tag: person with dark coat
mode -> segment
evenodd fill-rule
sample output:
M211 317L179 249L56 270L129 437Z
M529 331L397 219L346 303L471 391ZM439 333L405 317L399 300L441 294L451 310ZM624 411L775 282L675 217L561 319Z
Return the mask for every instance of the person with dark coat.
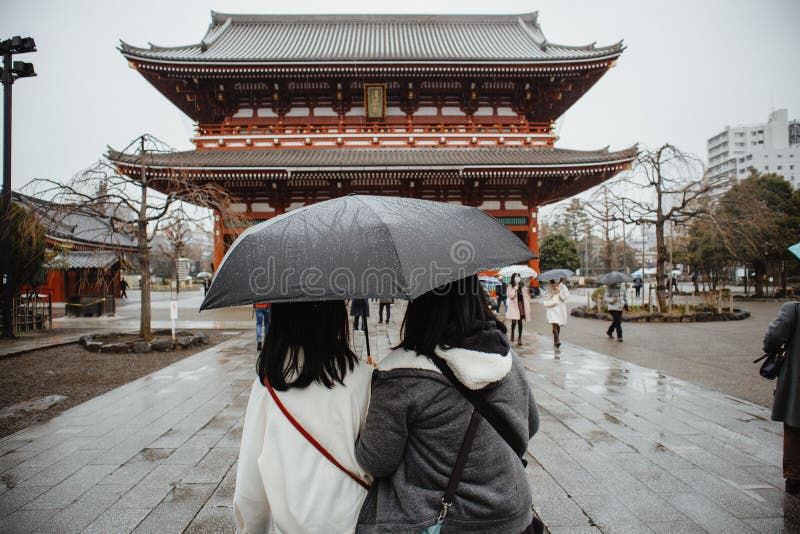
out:
M500 314L500 308L501 304L505 304L506 312L508 311L507 294L507 284L502 276L498 276L498 280L500 283L496 290L496 297L497 295L495 311Z
M389 324L391 311L391 307L395 300L391 298L380 298L379 301L379 324L383 323L383 316L384 308L386 311L386 324Z
M481 395L508 427L510 437L507 442L494 427L481 418L449 511L443 521L443 532L477 533L494 532L512 533L541 532L532 512L532 494L521 458L539 425L537 406L523 365L510 348L504 326L488 308L477 277L473 276L427 293L409 303L404 321L401 343L380 362L373 375L370 405L364 426L356 443L356 460L375 480L369 490L358 520L356 533L415 532L436 524L442 505L442 499L474 409L470 401L436 365L451 369L452 377L464 387Z
M640 297L641 291L643 286L643 282L641 277L636 277L638 278L634 278L634 282L635 296L636 298Z
M129 285L125 279L123 277L120 282L120 286L121 298L127 299L127 296L126 291L129 286Z
M361 321L361 330L366 332L366 322L369 315L369 304L367 299L353 299L351 302L351 309L350 314L353 319L353 328L354 332L359 329L359 318Z
M800 318L800 302L788 302L781 307L777 317L767 328L762 348L766 354L775 354L786 348L786 359L777 381L771 419L775 421L782 421L784 425L783 456L783 475L786 480L785 485L787 493L800 494Z

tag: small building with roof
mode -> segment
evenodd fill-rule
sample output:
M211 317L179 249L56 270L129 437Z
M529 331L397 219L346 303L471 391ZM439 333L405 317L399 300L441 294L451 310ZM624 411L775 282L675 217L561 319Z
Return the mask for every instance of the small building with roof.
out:
M109 221L94 213L71 206L55 203L14 192L14 203L35 213L44 228L50 257L46 265L47 271L43 285L36 288L39 293L49 294L54 302L66 302L68 310L80 314L81 308L91 304L107 313L114 310L113 299L120 296L121 272L129 264L129 259L137 250L137 243L133 236L123 231L115 230Z

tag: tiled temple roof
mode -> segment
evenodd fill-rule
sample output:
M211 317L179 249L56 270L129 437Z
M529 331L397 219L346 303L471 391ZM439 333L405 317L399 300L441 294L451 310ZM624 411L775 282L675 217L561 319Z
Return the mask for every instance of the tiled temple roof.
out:
M537 13L518 15L231 15L212 12L212 21L201 43L172 47L151 46L144 49L121 42L120 51L129 58L166 63L307 64L346 62L391 63L538 63L569 62L613 58L620 54L624 48L621 42L606 47L584 46L567 46L548 43L537 20Z
M266 149L196 150L168 153L150 153L146 159L146 166L153 168L171 168L217 170L333 170L364 169L374 170L480 168L530 168L551 167L568 168L628 163L637 156L636 146L613 152L606 150L585 151L562 149L534 148L480 148L336 149ZM140 157L109 149L109 158L116 163L139 167Z

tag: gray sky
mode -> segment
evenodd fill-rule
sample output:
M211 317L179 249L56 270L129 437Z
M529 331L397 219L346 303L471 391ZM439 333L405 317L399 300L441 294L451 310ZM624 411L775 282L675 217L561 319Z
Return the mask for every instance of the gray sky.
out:
M788 108L790 119L800 118L800 71L797 55L800 50L800 3L796 0L715 0L627 1L568 0L534 3L517 0L441 0L437 2L410 0L401 5L405 13L485 13L516 14L539 10L539 20L549 42L579 46L594 41L603 46L623 39L628 48L614 68L558 121L559 147L580 149L623 148L638 142L652 147L668 141L705 159L705 141L724 126L765 121L771 109ZM34 63L39 77L21 80L14 85L13 190L38 177L64 179L98 159L108 145L121 149L140 133L151 133L175 147L189 150L193 123L130 67L116 49L120 38L131 44L179 45L199 42L210 21L210 10L234 13L330 13L340 7L332 2L310 0L282 3L239 0L209 1L28 0L4 3L0 27L0 39L18 35L35 37L39 52L17 57ZM392 6L359 0L351 0L342 6L350 13L399 12Z

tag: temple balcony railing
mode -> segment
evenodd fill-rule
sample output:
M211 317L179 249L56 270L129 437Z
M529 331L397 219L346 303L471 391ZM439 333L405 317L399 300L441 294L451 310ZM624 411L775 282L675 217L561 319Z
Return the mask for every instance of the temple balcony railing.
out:
M193 142L200 149L246 148L250 147L269 148L381 147L396 148L415 146L531 146L552 147L556 139L550 123L483 122L479 123L443 122L435 123L366 122L358 124L321 124L315 123L291 124L226 124L198 125Z

